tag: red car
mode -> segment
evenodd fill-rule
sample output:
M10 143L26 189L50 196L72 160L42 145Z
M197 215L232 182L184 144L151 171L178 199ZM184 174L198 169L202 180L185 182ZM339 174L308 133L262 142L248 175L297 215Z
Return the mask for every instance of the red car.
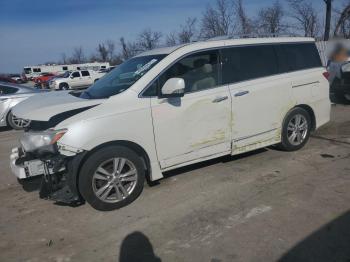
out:
M40 75L40 76L33 78L33 81L38 84L46 82L47 80L57 75L53 74L54 73L43 73L41 74Z

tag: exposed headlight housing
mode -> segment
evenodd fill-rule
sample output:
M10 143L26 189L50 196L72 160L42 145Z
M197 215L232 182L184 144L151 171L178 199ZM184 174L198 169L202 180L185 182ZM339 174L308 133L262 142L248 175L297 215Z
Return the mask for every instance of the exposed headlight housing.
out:
M24 151L26 152L47 151L51 153L54 153L56 146L57 141L62 138L62 136L69 130L65 129L60 129L62 130L49 130L41 132L27 132L21 137L20 142Z

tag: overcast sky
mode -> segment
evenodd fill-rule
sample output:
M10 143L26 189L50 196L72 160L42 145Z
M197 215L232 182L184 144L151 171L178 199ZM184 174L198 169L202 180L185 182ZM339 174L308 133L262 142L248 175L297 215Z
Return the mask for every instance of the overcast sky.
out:
M21 72L24 66L60 60L61 54L65 52L69 55L74 47L82 46L86 54L94 52L98 43L110 39L116 41L122 36L129 40L134 40L139 32L146 28L161 31L166 34L177 29L180 24L184 23L187 17L199 17L205 9L206 5L216 0L91 0L67 0L63 1L45 0L0 0L0 72ZM247 12L253 16L260 7L272 4L273 0L245 0L244 2ZM323 0L315 0L315 6L321 9L323 5Z

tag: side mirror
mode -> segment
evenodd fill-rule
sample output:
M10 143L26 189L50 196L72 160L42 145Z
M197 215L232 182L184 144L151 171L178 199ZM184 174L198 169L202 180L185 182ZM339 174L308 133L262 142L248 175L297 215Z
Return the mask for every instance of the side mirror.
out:
M71 75L70 78L73 79L75 77Z
M172 79L168 79L161 89L160 91L159 98L166 98L179 97L183 97L185 92L185 83L184 79L180 78L170 78Z

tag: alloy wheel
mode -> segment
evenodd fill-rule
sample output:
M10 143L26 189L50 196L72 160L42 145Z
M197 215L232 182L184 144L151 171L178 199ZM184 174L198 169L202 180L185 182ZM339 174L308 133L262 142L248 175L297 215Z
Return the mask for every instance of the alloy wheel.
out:
M22 129L23 129L29 126L30 122L30 120L29 120L18 118L12 114L11 117L12 122L17 128Z
M94 174L92 178L92 185L94 194L102 201L108 203L116 203L121 201L129 196L134 190L136 186L138 177L137 170L134 164L130 161L124 158L113 158L106 161L99 165Z
M308 125L307 119L301 114L296 114L296 115L292 117L288 124L287 130L287 134L288 140L292 145L297 146L301 145L304 141L307 136L309 130Z

